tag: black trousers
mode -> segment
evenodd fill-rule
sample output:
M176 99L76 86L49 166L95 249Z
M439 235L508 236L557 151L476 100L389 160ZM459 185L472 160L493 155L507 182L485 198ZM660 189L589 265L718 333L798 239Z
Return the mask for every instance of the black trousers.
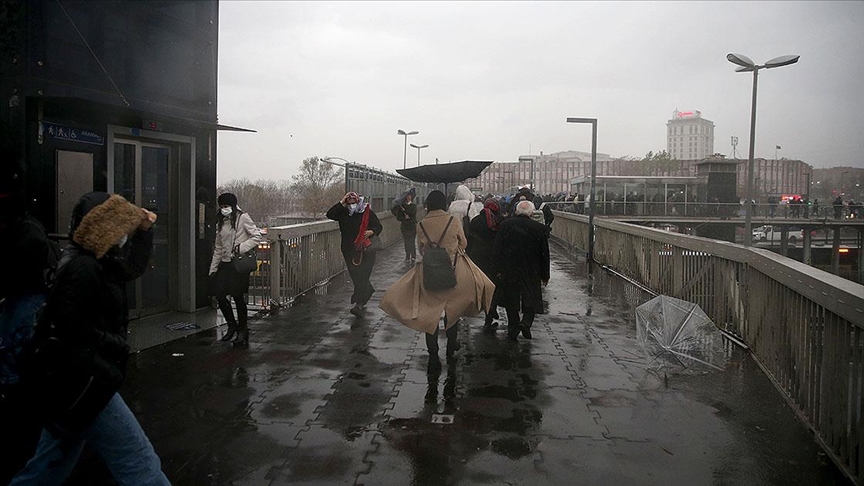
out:
M416 260L416 231L410 233L406 232L402 232L403 241L405 250L406 260L409 259Z
M360 265L355 266L352 261L354 257L353 247L348 253L343 248L343 255L346 261L347 269L353 284L354 288L351 299L351 303L359 304L361 306L365 305L374 293L375 289L370 282L371 273L375 263L376 257L376 252L364 252Z
M235 271L232 262L221 262L214 278L213 292L217 300L220 309L227 323L230 331L236 329L243 331L247 330L248 310L245 295L248 291L249 283L249 274L242 275ZM237 318L235 318L228 296L232 297L237 308Z
M434 334L425 333L427 349L430 355L437 356L439 350L438 339L440 327L436 327ZM458 322L445 331L447 338L447 345L448 355L457 346ZM447 322L445 316L445 327Z
M523 306L522 308L523 316L521 320L520 320L518 307L510 307L506 309L508 322L508 333L516 335L520 329L520 324L529 329L533 325L533 321L535 317L535 309Z

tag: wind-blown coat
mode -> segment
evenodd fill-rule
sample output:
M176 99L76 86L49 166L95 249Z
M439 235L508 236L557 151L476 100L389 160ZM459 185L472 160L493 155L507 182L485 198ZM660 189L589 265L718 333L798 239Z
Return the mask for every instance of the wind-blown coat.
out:
M440 244L456 262L455 271L457 284L454 288L437 292L427 291L423 286L423 273L422 262L418 263L388 289L381 301L380 308L407 327L431 334L436 330L442 311L447 314L447 329L455 324L459 317L476 315L481 311L489 308L495 286L478 267L465 256L463 251L467 243L460 219L454 216L451 224ZM421 256L431 242L437 242L443 232L451 215L438 209L429 212L421 223L429 239L418 226L418 240Z

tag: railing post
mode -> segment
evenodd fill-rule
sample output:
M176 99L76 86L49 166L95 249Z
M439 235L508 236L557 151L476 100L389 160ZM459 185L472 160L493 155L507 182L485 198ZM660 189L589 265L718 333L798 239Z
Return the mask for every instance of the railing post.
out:
M281 296L281 252L282 238L278 238L274 241L270 241L269 251L270 265L270 298L272 305L281 305L282 301Z

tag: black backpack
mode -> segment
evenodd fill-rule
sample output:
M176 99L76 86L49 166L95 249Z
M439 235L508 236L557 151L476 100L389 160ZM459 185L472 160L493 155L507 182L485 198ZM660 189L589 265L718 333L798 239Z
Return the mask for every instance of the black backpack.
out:
M423 268L423 285L426 290L431 291L441 291L450 289L456 286L456 278L454 268L454 263L450 261L449 255L446 249L441 247L440 244L446 234L453 219L451 216L443 232L437 242L433 243L421 222L419 225L429 243L429 247L425 251L422 262Z

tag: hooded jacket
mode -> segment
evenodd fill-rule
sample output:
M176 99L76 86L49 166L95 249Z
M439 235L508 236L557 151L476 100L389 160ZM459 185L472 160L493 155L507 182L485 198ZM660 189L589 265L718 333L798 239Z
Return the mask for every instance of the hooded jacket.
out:
M475 208L472 209L472 205L475 199L473 194L467 186L463 185L459 185L456 190L455 199L450 205L448 209L448 213L462 220L470 220L480 212ZM482 209L482 203L479 208Z
M117 195L95 192L82 196L73 210L71 229L73 243L64 250L59 264L55 283L47 300L45 310L37 325L35 343L37 355L43 353L39 366L65 386L54 386L53 394L80 394L79 401L88 410L74 411L75 421L86 422L96 416L119 388L125 375L129 349L126 340L128 324L128 305L126 293L126 283L141 276L147 267L152 249L152 232L137 229L143 218L141 209ZM100 386L98 397L81 401L90 388L82 390L72 387L72 382L81 376L70 376L74 368L93 375ZM62 343L64 350L75 350L64 354L50 351L45 344L50 341ZM122 249L115 245L124 234L130 236ZM63 398L55 395L50 399L62 402ZM75 357L71 363L68 358L71 352Z

